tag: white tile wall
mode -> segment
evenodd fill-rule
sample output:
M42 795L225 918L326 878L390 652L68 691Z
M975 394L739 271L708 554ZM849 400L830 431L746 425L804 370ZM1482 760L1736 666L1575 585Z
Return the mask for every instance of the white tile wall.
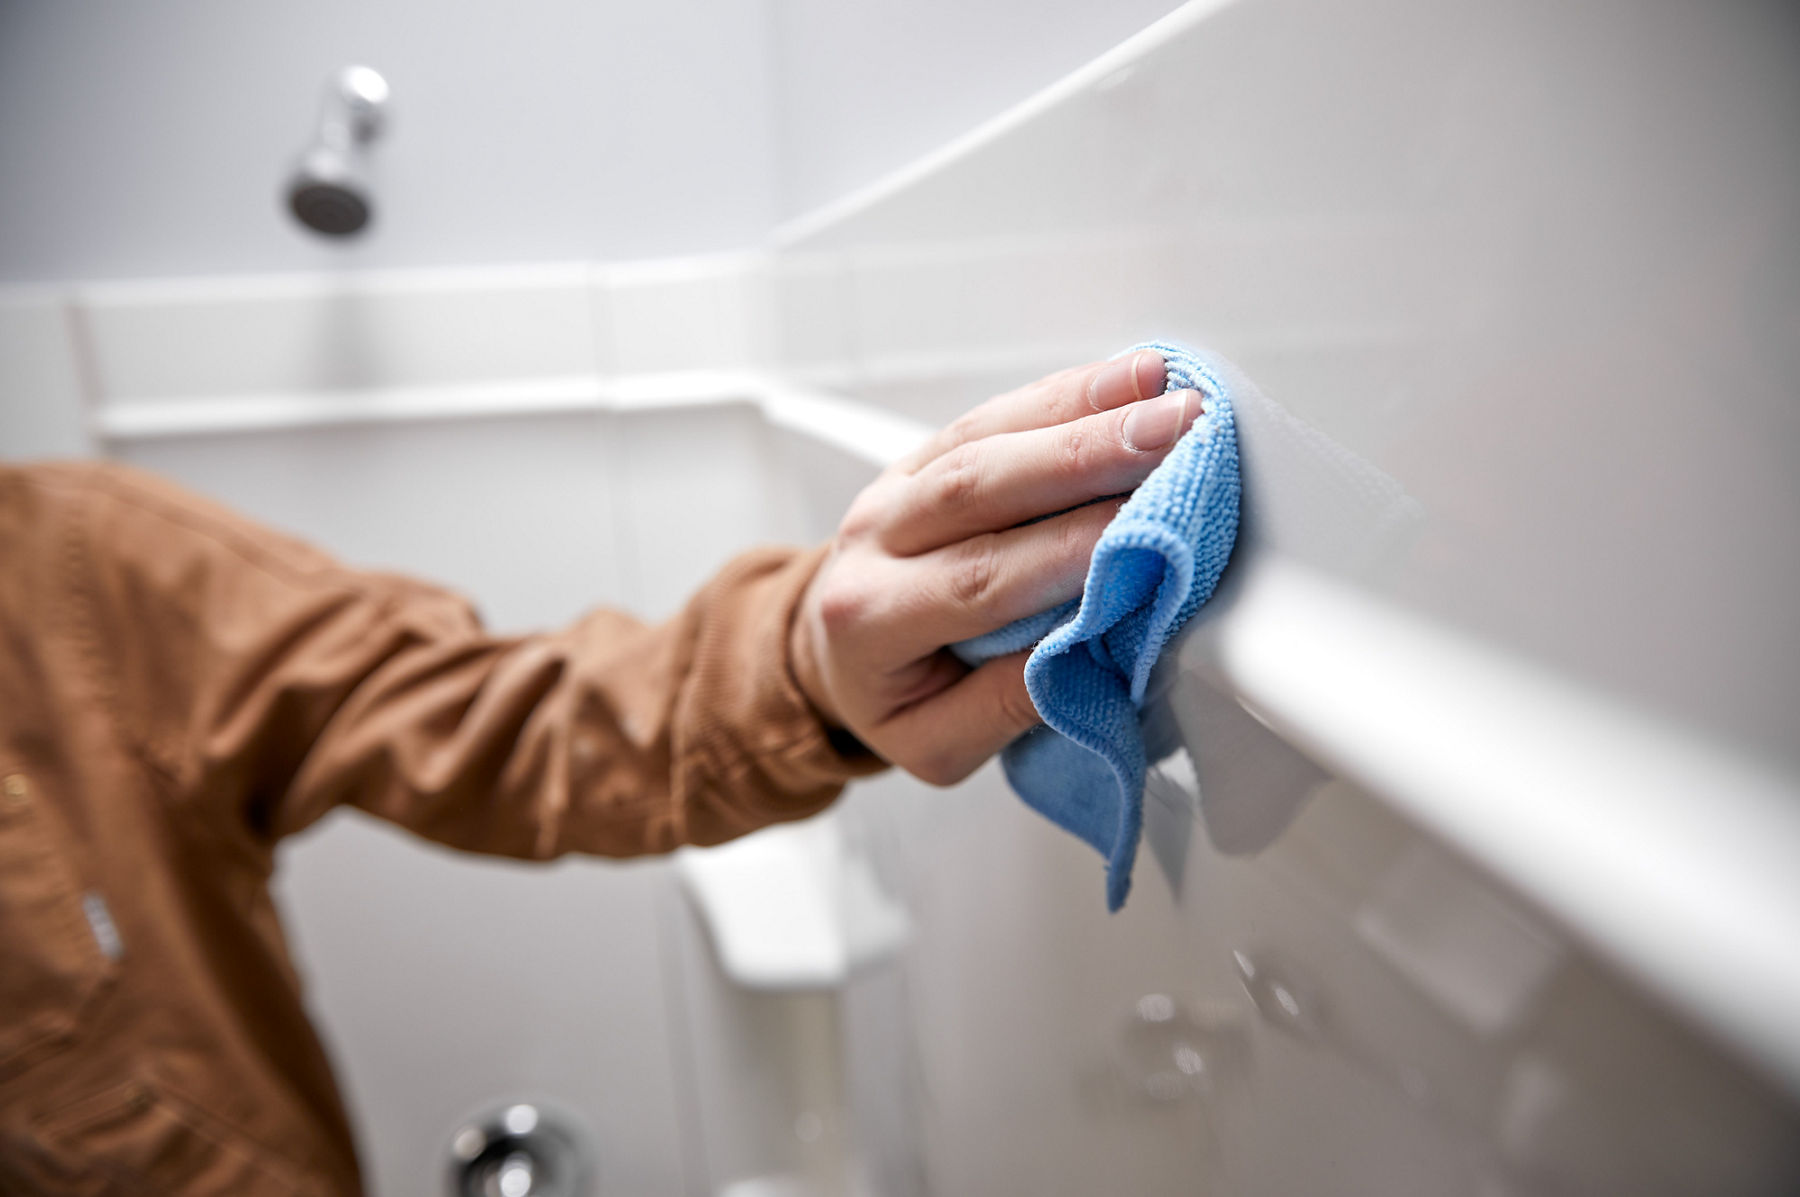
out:
M767 364L771 347L769 263L761 254L742 254L598 267L594 275L595 291L604 297L600 319L602 351L616 373L627 375L662 371L745 368Z
M695 1131L682 1097L676 998L666 989L659 905L675 896L672 872L661 862L629 864L573 860L542 868L438 850L372 820L342 813L283 847L276 890L315 1012L350 1102L370 1189L383 1197L441 1197L448 1136L464 1117L511 1099L548 1099L573 1112L592 1133L602 1191L626 1194L696 1194L690 1184Z
M750 403L728 403L667 412L638 412L619 415L614 450L620 485L620 545L632 606L652 619L670 615L733 554L756 543L795 539L798 529L777 527L778 518L791 510L780 503L781 479L773 476L767 431L758 409Z
M578 266L357 276L296 276L285 278L110 285L83 288L79 298L89 323L97 384L110 404L162 399L351 391L481 381L594 374L597 368L586 272Z
M776 361L784 371L801 376L832 378L834 372L841 373L855 357L857 347L850 278L842 254L782 254L774 261L772 312L774 316Z
M626 602L607 418L590 412L564 415L281 430L246 434L175 437L126 443L121 452L132 463L165 473L276 526L312 539L353 563L432 578L473 598L495 629L520 630L559 624L593 604Z

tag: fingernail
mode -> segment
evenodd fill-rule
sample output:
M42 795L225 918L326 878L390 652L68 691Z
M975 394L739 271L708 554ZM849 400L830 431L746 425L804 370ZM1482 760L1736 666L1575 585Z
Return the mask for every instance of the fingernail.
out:
M1161 383L1155 377L1163 372L1161 356L1150 350L1141 350L1128 357L1111 362L1095 375L1089 386L1088 397L1091 407L1098 412L1140 400L1161 390Z
M1201 398L1198 392L1190 389L1171 392L1136 405L1127 414L1123 427L1123 435L1128 447L1140 452L1160 450L1175 442L1201 412Z

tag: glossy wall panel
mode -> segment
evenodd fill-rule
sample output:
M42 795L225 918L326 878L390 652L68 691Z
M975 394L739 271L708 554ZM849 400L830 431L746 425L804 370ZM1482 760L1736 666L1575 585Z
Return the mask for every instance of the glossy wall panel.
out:
M888 1193L1423 1194L1779 1193L1800 1179L1800 1116L1787 1097L1558 929L1554 919L1357 788L1243 745L1238 760L1221 755L1217 720L1203 743L1216 761L1247 771L1260 807L1280 806L1286 819L1269 834L1233 840L1229 813L1198 811L1187 780L1153 774L1147 821L1183 831L1172 863L1145 848L1128 908L1108 917L1098 897L1099 860L1019 804L991 769L947 796L896 780L867 787L850 803L851 833L874 843L917 923L900 969L865 977L846 992L846 1057L859 1131L886 1136L870 1146ZM1199 791L1216 804L1231 793L1216 764L1204 763Z
M1022 809L991 772L958 792L849 808L912 904L919 929L898 973L850 990L852 1096L893 1134L883 1172L897 1192L1442 1193L1786 1192L1800 1182L1791 1001L1770 1001L1755 1034L1723 1012L1733 990L1792 994L1794 810L1800 809L1800 628L1786 599L1800 582L1800 442L1793 348L1800 275L1800 21L1779 5L1493 4L1198 2L887 186L791 226L783 239L783 311L814 314L843 352L796 363L823 384L935 423L989 393L1144 339L1169 336L1225 351L1268 395L1239 410L1247 497L1234 582L1166 667L1151 713L1185 748L1154 771L1132 903L1115 919L1101 914L1098 860ZM1266 569L1307 581L1292 594L1260 583ZM1535 811L1593 830L1579 845ZM890 1095L919 1094L903 1118Z
M594 602L625 601L613 477L594 463L606 460L609 442L602 416L583 414L503 420L461 420L366 427L335 427L146 440L127 446L127 460L186 483L280 529L310 539L354 564L414 574L454 588L475 602L495 630L522 630L565 622Z
M1190 7L954 157L824 222L795 225L787 246L818 275L840 270L855 304L845 373L872 398L935 417L962 402L969 376L1022 381L1044 367L1162 334L1211 345L1235 357L1289 413L1398 482L1426 514L1404 551L1357 572L1290 542L1271 545L1354 577L1386 597L1505 644L1707 732L1795 765L1800 736L1800 637L1785 598L1800 581L1794 348L1800 236L1800 27L1786 5L1327 3L1264 0ZM1252 487L1289 485L1265 472Z

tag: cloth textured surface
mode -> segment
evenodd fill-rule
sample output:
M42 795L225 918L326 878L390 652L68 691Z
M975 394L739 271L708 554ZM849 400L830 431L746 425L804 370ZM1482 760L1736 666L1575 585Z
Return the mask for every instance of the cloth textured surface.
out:
M1108 524L1093 552L1082 597L953 647L970 664L1034 646L1024 671L1028 690L1045 723L1004 749L1001 761L1010 785L1027 804L1094 847L1106 860L1106 901L1116 912L1128 895L1141 826L1146 754L1137 718L1152 670L1164 646L1211 595L1232 551L1238 528L1241 485L1232 392L1249 386L1224 359L1164 343L1146 343L1126 352L1152 348L1165 358L1168 390L1191 388L1202 392L1205 411Z

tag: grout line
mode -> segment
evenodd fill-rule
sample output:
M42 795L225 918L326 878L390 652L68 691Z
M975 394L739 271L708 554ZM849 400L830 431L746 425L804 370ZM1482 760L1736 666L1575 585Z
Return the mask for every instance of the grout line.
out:
M81 407L81 424L90 450L104 450L108 441L103 396L100 382L96 347L86 309L70 294L64 294L60 306L77 383L78 400Z
M686 1129L677 1155L682 1173L682 1189L692 1197L706 1197L714 1168L700 1098L699 1056L696 1048L689 990L688 967L684 957L692 930L683 905L687 898L673 869L664 870L656 891L658 953L667 1000L669 1047L673 1060L674 1086Z

